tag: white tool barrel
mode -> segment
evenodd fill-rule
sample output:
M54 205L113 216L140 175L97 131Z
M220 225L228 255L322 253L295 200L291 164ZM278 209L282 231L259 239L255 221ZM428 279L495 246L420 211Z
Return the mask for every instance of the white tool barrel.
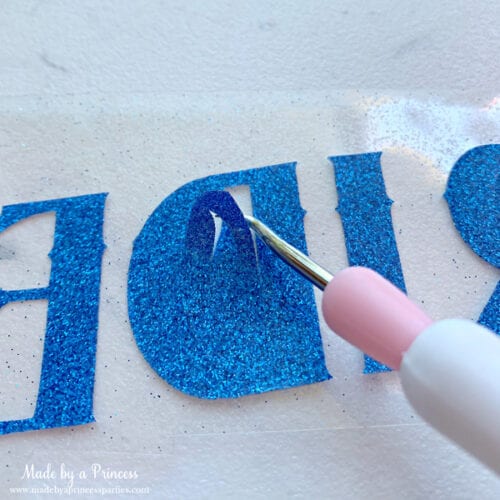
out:
M417 337L403 357L400 371L403 388L411 404L422 417L443 434L457 443L495 471L500 475L500 338L489 330L471 321L456 319L438 321L428 327Z

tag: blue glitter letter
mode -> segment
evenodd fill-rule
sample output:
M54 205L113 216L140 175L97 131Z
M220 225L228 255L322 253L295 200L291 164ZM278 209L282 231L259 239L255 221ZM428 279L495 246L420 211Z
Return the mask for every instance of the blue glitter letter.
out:
M316 308L312 286L275 256L263 243L257 240L255 248L238 208L233 205L231 197L209 192L245 184L250 186L254 215L271 226L283 237L302 250L306 251L303 223L304 212L300 205L294 164L284 164L203 178L185 185L167 197L149 218L135 242L129 270L128 294L129 314L136 341L145 358L157 373L176 388L188 394L207 399L235 397L316 382L330 378L325 366ZM218 244L213 255L213 224L210 211L218 213L229 226L229 232L224 223Z
M54 243L50 256L52 263L49 286L44 288L9 291L0 290L0 308L9 302L43 299L48 299L47 322L39 390L35 412L33 418L0 422L0 434L83 424L94 421L92 410L96 341L97 335L101 258L104 248L102 237L103 213L106 193L69 198L5 206L0 217L0 232L22 220L33 215L48 212L56 212Z
M462 238L472 249L479 256L494 266L500 269L500 206L499 202L500 188L500 145L493 144L473 148L460 157L453 167L449 177L445 195L453 221ZM478 322L500 334L500 280L480 316Z
M342 220L348 258L350 266L363 266L368 267L378 272L406 293L406 289L391 218L390 209L393 202L387 197L380 161L381 153L365 153L367 154L329 157L335 169L336 184L339 202L337 208ZM388 367L365 355L365 373L388 371Z

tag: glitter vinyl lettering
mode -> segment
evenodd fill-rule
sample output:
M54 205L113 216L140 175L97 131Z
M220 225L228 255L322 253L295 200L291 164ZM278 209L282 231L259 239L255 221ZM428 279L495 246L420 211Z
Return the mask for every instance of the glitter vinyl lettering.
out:
M391 206L393 201L387 196L380 161L381 152L342 156L335 156L329 158L334 167L336 185L338 196L338 205L336 209L340 215L342 222L349 265L354 266L363 266L373 269L406 293L406 289L398 250L395 238L391 215ZM364 373L372 373L391 370L387 367L366 355Z
M492 144L473 148L460 157L453 167L449 177L445 194L453 221L462 238L478 256L497 268L500 268L500 145ZM498 282L494 292L480 315L478 322L500 334L500 282Z
M166 198L150 216L134 243L128 277L128 303L130 320L138 347L151 367L170 384L182 392L201 398L231 398L322 381L330 378L325 363L315 301L312 286L280 260L259 240L254 241L236 204L227 193L210 193L241 185L249 185L254 215L299 249L306 252L303 222L304 212L300 205L294 163L290 163L213 176L196 180L180 188ZM222 230L215 249L212 212L222 218Z
M0 289L0 307L12 302L44 299L48 300L47 319L40 382L35 411L32 418L0 422L0 434L83 424L94 421L93 412L93 395L102 253L104 249L102 230L106 194L96 194L69 198L5 206L0 217L0 232L33 215L55 211L56 219L54 241L50 256L52 262L49 285L44 288L6 291Z

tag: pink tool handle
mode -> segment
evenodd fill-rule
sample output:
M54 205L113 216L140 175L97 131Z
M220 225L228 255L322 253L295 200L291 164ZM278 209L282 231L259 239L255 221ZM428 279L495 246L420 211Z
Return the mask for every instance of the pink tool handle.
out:
M402 292L386 279L370 269L362 267L350 267L336 274L324 290L322 301L323 314L327 324L334 332L376 360L394 369L399 369L403 356L418 335L432 323L431 319Z

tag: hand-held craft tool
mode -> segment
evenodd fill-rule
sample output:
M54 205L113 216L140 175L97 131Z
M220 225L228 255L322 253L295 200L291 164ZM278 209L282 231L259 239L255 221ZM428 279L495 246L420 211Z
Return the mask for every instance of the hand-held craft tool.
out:
M400 372L402 387L408 399L419 415L443 434L457 443L500 475L500 338L489 330L469 320L453 319L434 322L402 292L379 274L367 268L355 267L344 269L334 276L278 236L262 222L246 214L245 219L251 229L283 260L323 291L322 310L326 323L337 334L375 359Z

